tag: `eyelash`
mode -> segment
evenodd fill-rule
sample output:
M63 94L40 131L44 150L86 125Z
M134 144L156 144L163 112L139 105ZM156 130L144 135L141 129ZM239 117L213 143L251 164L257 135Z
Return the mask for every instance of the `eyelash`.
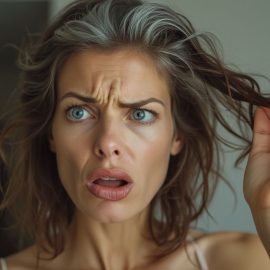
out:
M151 125L154 121L155 123L156 117L157 119L158 114L157 112L151 109L147 109L142 107L136 107L138 108L134 108L130 109L129 114L129 115L133 112L137 110L140 110L148 112L152 114L153 114L154 119L151 121L147 122L143 122L134 120L134 122L135 122L140 125ZM83 104L84 105L76 104L74 104L76 103L68 105L64 110L65 112L65 115L67 115L69 110L73 108L81 108L88 111L90 114L89 110L91 111L87 105Z
M86 109L86 105L72 104L70 104L66 106L65 109L66 114L70 109L78 107L79 108L81 108Z

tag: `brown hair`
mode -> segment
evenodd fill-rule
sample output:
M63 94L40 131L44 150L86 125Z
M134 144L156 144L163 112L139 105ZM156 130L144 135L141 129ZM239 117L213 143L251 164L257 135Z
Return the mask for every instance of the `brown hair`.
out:
M84 0L74 2L65 8L48 28L37 43L28 47L21 55L19 62L22 73L17 102L8 113L5 126L1 133L1 155L9 171L9 182L5 189L5 196L1 204L1 209L11 206L20 198L25 224L32 233L35 241L43 248L46 242L52 247L56 257L63 249L66 230L73 217L74 206L61 184L58 175L55 156L50 150L48 143L56 102L56 88L57 73L61 68L61 64L68 58L70 54L83 49L94 48L109 50L130 46L144 51L153 57L158 67L169 75L172 110L176 131L183 135L185 142L180 154L170 158L168 174L162 187L151 202L150 208L149 223L152 239L163 248L163 254L169 253L184 242L191 223L206 209L218 179L223 178L220 174L219 147L220 142L233 148L237 147L216 133L216 125L220 124L229 132L247 144L240 158L248 153L250 142L244 135L240 127L246 126L253 127L253 105L269 106L269 100L261 95L258 83L251 77L227 68L216 50L214 42L209 34L196 32L189 21L182 15L165 6L153 3L144 3L139 0ZM239 122L239 131L233 128L223 115L226 110L230 111ZM154 212L156 205L160 206L162 221L158 228L154 227L155 216Z

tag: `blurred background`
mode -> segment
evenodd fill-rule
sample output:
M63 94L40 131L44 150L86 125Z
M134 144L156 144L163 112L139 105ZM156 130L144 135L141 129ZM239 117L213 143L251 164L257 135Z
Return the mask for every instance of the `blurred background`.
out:
M191 21L197 30L210 32L216 34L222 45L225 62L229 65L237 67L240 71L265 75L270 79L270 56L269 52L270 38L269 32L270 20L270 0L206 0L202 1L188 0L158 0L150 2L156 2L166 4L187 16ZM0 106L2 107L16 86L18 78L18 71L16 64L17 52L10 44L20 46L28 33L40 33L62 7L72 1L66 0L34 0L30 1L16 0L0 0ZM214 217L214 220L205 213L194 226L207 231L231 230L255 232L255 230L249 209L244 200L242 193L243 170L245 162L237 170L233 165L237 153L231 152L225 150L224 169L226 177L236 192L236 199L226 184L220 183L209 209L210 214ZM3 212L0 216L0 258L17 250L17 242L8 240L7 234L15 237L15 232L8 230L9 217ZM262 87L269 92L270 86L265 80L259 79ZM0 181L5 181L5 173L2 165L0 173Z

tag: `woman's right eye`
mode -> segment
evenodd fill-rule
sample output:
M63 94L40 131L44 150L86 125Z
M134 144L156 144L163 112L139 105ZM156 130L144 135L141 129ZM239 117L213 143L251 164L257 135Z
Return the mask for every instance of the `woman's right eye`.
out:
M72 121L81 121L85 120L89 118L94 118L94 115L83 107L81 106L73 106L69 108L66 111L67 118Z

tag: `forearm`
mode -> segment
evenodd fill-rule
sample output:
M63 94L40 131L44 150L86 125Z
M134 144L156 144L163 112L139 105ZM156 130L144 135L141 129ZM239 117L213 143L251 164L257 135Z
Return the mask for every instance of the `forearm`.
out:
M260 238L267 252L269 257L270 257L270 210L268 209L260 209L259 211L251 208L252 212L253 219L256 226L257 231Z

